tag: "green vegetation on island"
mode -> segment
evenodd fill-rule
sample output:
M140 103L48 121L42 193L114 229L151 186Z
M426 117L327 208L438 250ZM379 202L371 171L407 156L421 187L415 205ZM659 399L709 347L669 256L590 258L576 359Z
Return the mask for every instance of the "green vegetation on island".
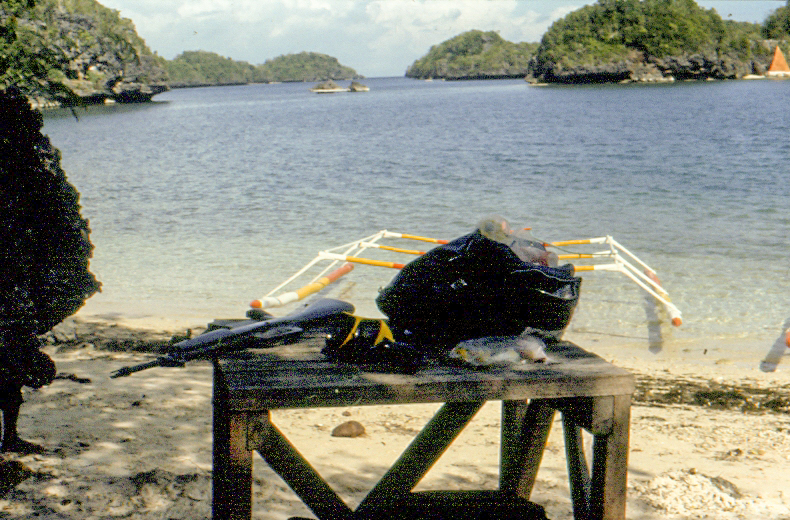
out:
M522 78L526 76L530 59L538 47L538 43L512 43L505 40L495 31L483 32L476 29L464 33L431 48L428 54L414 62L406 71L406 77L418 79L483 79Z
M260 75L255 66L243 61L235 61L212 52L202 51L186 51L166 63L170 87L246 84L260 81Z
M307 52L280 56L266 61L261 65L253 65L244 61L235 61L212 52L200 51L187 51L166 63L171 87L282 82L300 82L334 80L347 80L363 78L354 69L341 65L336 58L321 53Z
M763 73L770 63L774 47L778 44L787 55L790 50L790 4L775 11L761 24L723 20L716 11L703 9L692 0L601 0L570 13L553 24L538 43L511 43L501 38L496 32L468 31L431 48L425 56L417 60L407 69L406 76L421 79L468 79L524 77L531 81L570 83L647 81L672 81L676 79L728 79Z
M131 20L121 17L118 11L104 7L95 0L4 0L0 5L0 88L15 87L41 107L52 103L69 105L110 101L127 102L147 101L172 86L220 85L298 81L349 80L363 77L331 56L310 52L280 56L257 66L223 57L215 53L203 51L187 51L169 61L152 52L138 34Z
M770 14L762 24L723 20L715 10L703 9L692 0L599 0L595 4L584 6L552 24L539 43L511 43L494 31L470 30L432 47L428 53L408 67L406 77L424 79L453 79L525 78L535 82L584 83L590 82L667 81L678 79L726 79L764 73L777 44L790 57L790 1ZM313 52L283 55L255 65L204 51L186 51L169 61L152 52L137 34L132 22L93 0L3 0L0 4L0 89L13 86L41 104L53 101L70 104L113 101L128 102L146 101L171 87L283 82L313 82L364 78L353 69L340 64L336 58Z
M543 36L529 73L543 82L578 82L726 78L735 78L762 71L770 62L773 46L764 39L761 24L726 21L714 10L703 9L692 0L600 0L595 4L586 6L555 22Z
M302 53L284 55L267 60L260 67L262 71L264 80L268 82L307 82L329 80L346 80L361 79L365 77L358 74L354 69L340 64L336 58L323 54L312 52L300 52Z
M790 40L790 0L788 0L786 6L779 8L767 17L762 27L762 33L765 38L777 40Z

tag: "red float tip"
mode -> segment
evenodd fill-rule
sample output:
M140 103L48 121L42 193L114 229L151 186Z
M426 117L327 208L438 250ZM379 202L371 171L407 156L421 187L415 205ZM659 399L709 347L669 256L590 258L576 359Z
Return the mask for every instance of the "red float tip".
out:
M676 317L672 319L672 325L679 327L681 324L682 326L682 319L678 317Z
M263 307L261 300L255 300L251 302L250 302L249 306L252 308L259 309Z

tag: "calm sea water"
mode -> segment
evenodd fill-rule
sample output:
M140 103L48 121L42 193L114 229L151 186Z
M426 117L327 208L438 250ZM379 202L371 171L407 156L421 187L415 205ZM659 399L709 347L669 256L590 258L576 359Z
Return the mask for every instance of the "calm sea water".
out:
M177 90L163 94L147 105L99 107L80 112L79 122L67 113L49 113L44 130L63 154L63 168L82 195L83 215L90 220L96 252L91 267L104 284L104 292L92 298L83 313L179 317L201 323L216 317L242 317L250 300L261 296L323 249L360 238L382 229L451 239L471 231L480 217L497 212L546 241L611 235L653 267L685 317L682 328L662 327L666 342L682 344L705 338L717 340L754 339L770 345L790 312L790 261L787 256L789 230L790 82L756 81L629 86L531 87L521 81L421 82L402 78L366 79L371 92L315 95L305 83ZM585 273L582 297L570 330L645 340L649 326L642 291L618 273ZM375 291L393 276L393 270L360 266L339 289L365 314L375 313Z

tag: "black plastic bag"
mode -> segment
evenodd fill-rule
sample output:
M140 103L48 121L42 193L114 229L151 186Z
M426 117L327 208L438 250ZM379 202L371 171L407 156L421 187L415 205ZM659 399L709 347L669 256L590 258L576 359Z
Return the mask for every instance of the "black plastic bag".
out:
M376 300L378 307L387 317L395 340L442 353L463 340L487 336L518 335L528 327L558 335L568 325L579 296L581 279L574 276L573 265L551 267L521 260L507 244L487 238L477 231L431 250L406 266L381 293Z

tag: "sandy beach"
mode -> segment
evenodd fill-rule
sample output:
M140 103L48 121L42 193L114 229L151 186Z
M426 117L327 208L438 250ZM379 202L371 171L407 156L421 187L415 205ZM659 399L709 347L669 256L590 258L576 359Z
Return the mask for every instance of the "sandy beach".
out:
M69 321L49 335L46 350L58 364L58 379L39 391L26 391L20 426L21 436L46 448L44 453L31 455L3 454L0 466L0 519L189 519L210 517L211 475L211 366L200 361L183 368L156 368L111 381L111 370L149 359L182 329L164 327L162 322L145 324L79 319ZM786 472L790 464L790 376L783 369L767 374L723 358L703 364L652 361L645 355L624 356L624 342L571 333L567 338L634 373L638 383L632 411L627 518L632 519L790 519L790 492L784 492ZM437 405L275 411L274 422L350 505L357 504L433 413ZM497 486L500 404L487 404L417 489L492 489ZM561 427L558 413L531 500L543 506L551 520L572 519ZM254 518L278 520L294 516L313 517L280 479L257 457L254 487ZM333 437L331 431L350 419L363 424L366 433L354 438Z

